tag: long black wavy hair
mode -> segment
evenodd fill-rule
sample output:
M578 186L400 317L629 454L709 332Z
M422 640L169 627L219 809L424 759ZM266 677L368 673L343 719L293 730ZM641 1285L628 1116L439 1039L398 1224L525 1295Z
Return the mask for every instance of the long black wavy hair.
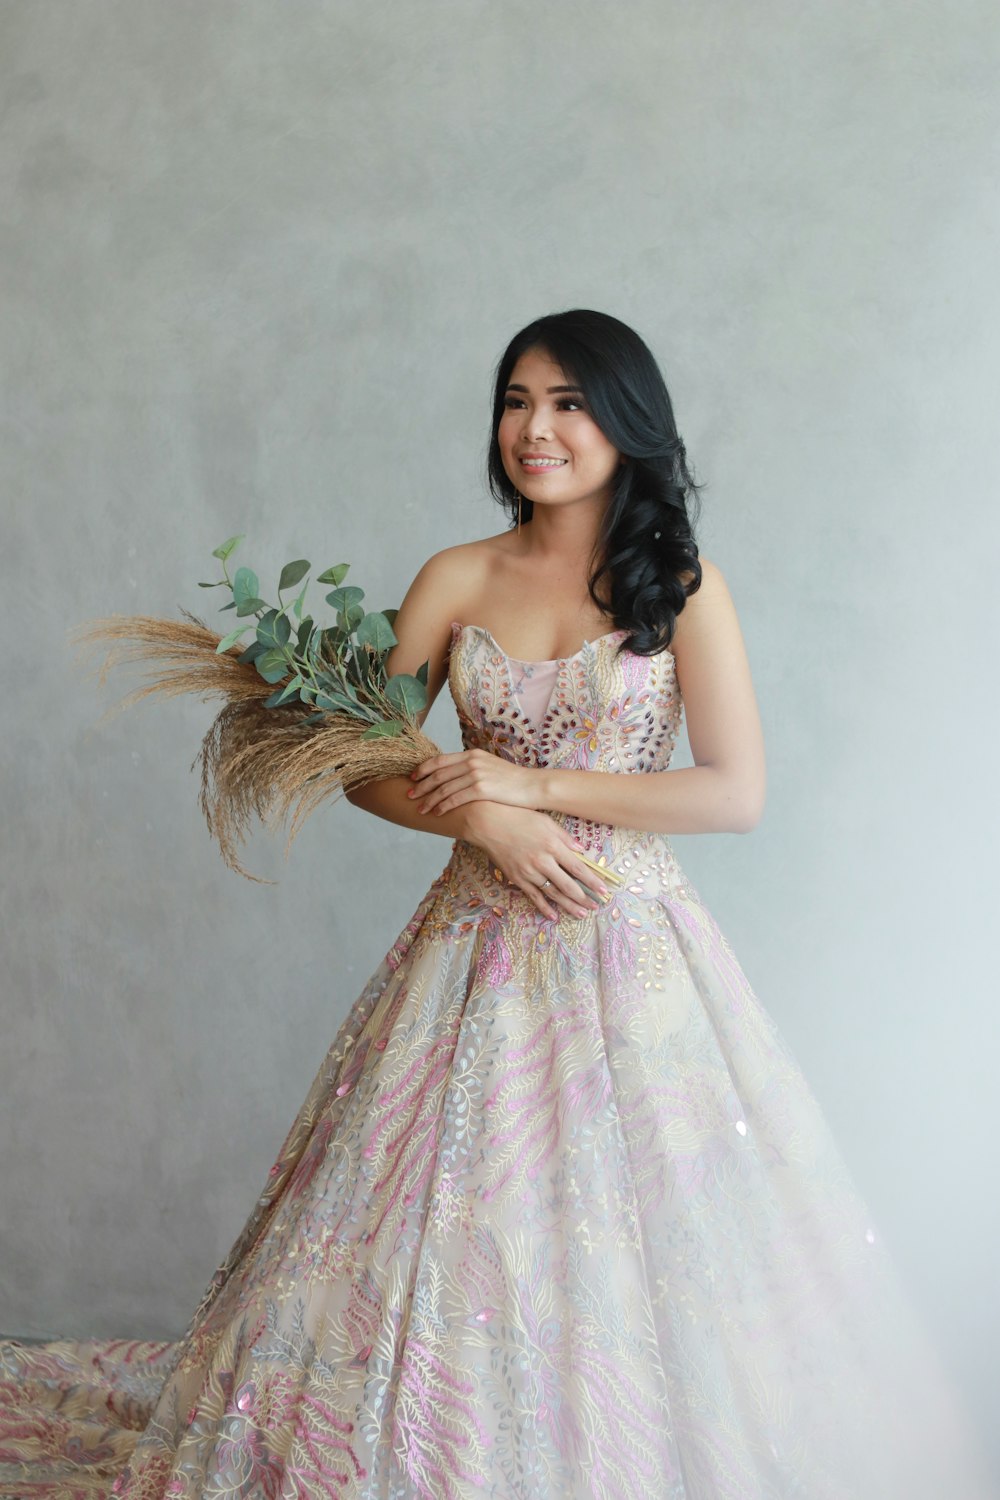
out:
M517 491L503 465L498 438L499 423L504 412L507 386L517 360L530 349L544 352L581 391L594 421L626 461L618 467L595 548L595 570L588 579L588 592L596 605L615 620L615 627L631 631L619 648L650 656L668 648L686 598L700 587L702 574L689 506L700 516L700 488L688 470L685 447L677 431L671 400L657 363L643 340L627 325L608 314L586 309L574 309L537 318L513 336L495 370L492 429L487 462L488 488L517 525ZM534 503L522 496L522 522L531 521ZM603 582L604 599L596 591Z

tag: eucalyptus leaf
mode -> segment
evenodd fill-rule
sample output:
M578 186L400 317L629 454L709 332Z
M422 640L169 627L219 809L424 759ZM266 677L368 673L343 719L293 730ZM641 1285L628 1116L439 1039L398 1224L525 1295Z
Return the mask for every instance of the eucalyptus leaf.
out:
M245 624L223 637L219 642L216 648L216 654L222 654L235 644L238 639L250 628L249 624Z
M276 610L270 609L257 624L257 638L267 647L284 647L289 641L291 634L291 625L286 615L280 613Z
M227 560L245 534L240 534L230 538L214 550L211 555L224 561Z
M338 622L346 634L353 632L364 617L365 611L359 603L354 603L349 605L347 609L338 613Z
M426 689L428 679L428 674L429 662L425 661L417 670L416 676Z
M357 640L363 646L369 646L378 652L385 652L397 643L397 639L384 613L372 612L364 615L357 628Z
M281 571L278 588L280 592L293 587L308 573L311 566L310 562L304 558L285 564Z
M237 660L241 663L253 663L267 649L256 639L247 646Z
M427 690L417 677L409 674L397 674L389 678L386 687L386 695L393 706L409 717L414 717L427 703Z
M264 680L270 683L276 683L286 676L289 670L288 662L284 652L274 649L265 649L254 663L257 672Z
M368 740L391 737L396 737L403 732L404 726L400 720L378 721L362 732L360 739Z
M238 605L248 598L256 597L259 592L259 580L255 572L247 567L240 567L236 572L233 581L233 593Z
M330 693L345 693L357 705L357 699L356 689L348 682L344 682L327 672L317 673L317 680L320 690Z
M264 707L276 707L298 698L299 691L303 684L301 676L296 675L286 684L280 687L277 691L264 701Z
M301 619L303 610L305 597L308 587L308 580L293 603L292 608L297 618Z
M213 588L226 585L226 580L222 579L215 582L199 582L198 586L202 588Z
M332 606L340 612L345 612L351 607L360 603L364 596L364 590L356 586L349 586L341 588L337 588L326 594L326 602Z
M266 601L258 597L251 596L238 601L234 598L233 604L236 608L237 616L242 617L268 607ZM223 606L227 609L232 606Z
M307 661L315 668L319 666L322 660L321 652L323 633L320 629L314 629L304 648L304 654Z
M330 712L339 711L346 712L355 717L367 717L360 713L358 703L338 692L318 692L315 699L316 706Z
M393 625L398 614L398 608L388 608L381 611L391 625Z
M236 600L232 599L226 604L220 607L220 612L232 609L237 609Z
M320 583L331 583L335 585L339 585L349 570L350 564L346 563L341 563L330 568L319 574L316 581Z
M297 630L297 636L296 649L301 653L305 654L309 643L309 639L313 626L313 622L312 617L306 616L300 623Z

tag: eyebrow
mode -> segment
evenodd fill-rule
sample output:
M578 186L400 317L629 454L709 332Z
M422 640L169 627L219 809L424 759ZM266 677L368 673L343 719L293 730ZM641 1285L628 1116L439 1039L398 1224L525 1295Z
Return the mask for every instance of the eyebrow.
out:
M578 387L569 385L557 385L547 388L547 393L570 393L583 394L582 390ZM518 384L509 384L506 389L509 391L514 391L528 393L528 387Z

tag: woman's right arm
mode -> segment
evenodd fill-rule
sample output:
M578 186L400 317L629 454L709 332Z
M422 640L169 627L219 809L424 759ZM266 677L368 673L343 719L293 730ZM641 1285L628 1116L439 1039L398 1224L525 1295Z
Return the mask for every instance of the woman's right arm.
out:
M456 555L469 550L458 546L433 555L420 569L400 606L392 628L398 640L386 659L387 676L403 673L415 675L422 663L428 662L427 704L417 717L421 727L447 678L452 617L447 610L460 595ZM467 805L432 819L420 814L407 792L412 784L408 776L403 775L374 780L345 794L352 803L400 825L455 838L467 838Z

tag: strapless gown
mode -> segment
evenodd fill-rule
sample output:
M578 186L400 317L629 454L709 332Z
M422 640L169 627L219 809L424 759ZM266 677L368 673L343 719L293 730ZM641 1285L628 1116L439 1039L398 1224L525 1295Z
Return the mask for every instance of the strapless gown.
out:
M625 881L611 902L584 917L547 920L470 844L461 840L359 996L324 1059L243 1229L178 1340L0 1341L0 1495L52 1500L293 1500L888 1500L968 1500L993 1493L900 1286L891 1260L791 1054L664 835L553 815ZM454 624L448 675L465 743L521 763L642 776L668 769L683 714L672 657L618 652L626 631L611 631L565 659L540 664L512 660L482 626Z

